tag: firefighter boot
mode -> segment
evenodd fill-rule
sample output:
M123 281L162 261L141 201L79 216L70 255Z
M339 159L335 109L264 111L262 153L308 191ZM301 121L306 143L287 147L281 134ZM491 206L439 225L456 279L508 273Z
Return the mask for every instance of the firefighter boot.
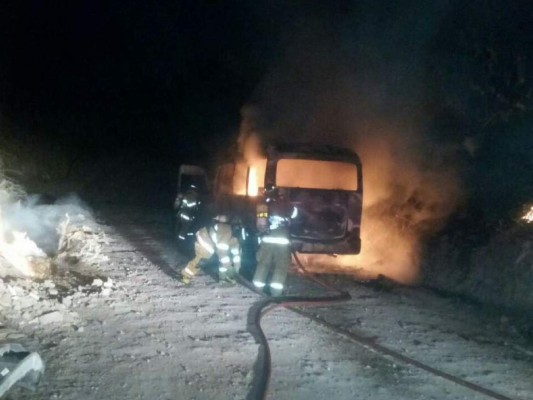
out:
M235 273L233 269L229 269L225 271L219 271L219 282L224 282L230 284L236 284Z
M183 283L183 284L188 285L191 283L191 277L184 274L182 274L179 280Z

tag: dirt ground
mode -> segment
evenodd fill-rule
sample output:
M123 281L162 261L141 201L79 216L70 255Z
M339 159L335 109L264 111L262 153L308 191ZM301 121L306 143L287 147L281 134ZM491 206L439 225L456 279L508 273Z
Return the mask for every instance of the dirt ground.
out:
M77 287L67 293L56 295L50 282L31 284L22 280L3 281L1 314L4 329L13 332L11 337L40 353L46 364L46 372L35 393L16 387L7 394L8 400L60 399L256 399L259 348L250 320L250 309L259 299L258 295L239 285L220 284L207 274L200 276L188 287L175 280L176 267L185 261L172 244L168 215L164 212L140 207L107 207L96 211L102 232L102 253L108 260L95 262L78 276ZM314 309L314 314L347 330L374 338L376 342L429 365L517 400L531 399L533 392L533 344L519 334L508 317L452 297L443 297L424 289L375 284L363 284L344 278L337 282L353 296L351 302ZM269 399L285 399L482 399L487 397L368 349L290 310L278 309L264 317L263 326L270 341L273 363ZM289 277L288 294L317 294L319 290L294 275ZM39 300L19 304L25 293L40 291Z

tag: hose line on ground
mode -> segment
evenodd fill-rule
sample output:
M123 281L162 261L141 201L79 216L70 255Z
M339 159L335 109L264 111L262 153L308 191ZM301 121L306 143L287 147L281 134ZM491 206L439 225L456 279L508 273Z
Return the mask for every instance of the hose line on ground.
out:
M337 292L338 294L330 296L315 297L291 296L269 297L254 310L253 322L257 330L257 338L264 350L263 364L261 370L262 372L256 386L256 392L253 398L258 399L265 400L268 393L268 387L271 375L271 356L269 344L261 326L261 318L271 311L279 307L314 306L321 306L329 304L333 304L351 300L350 294L315 278L303 267L296 253L292 253L299 267L307 278L327 290ZM248 281L241 278L239 278L240 283L256 293L266 296L263 292L259 290Z
M253 322L257 331L257 338L264 350L263 362L261 368L261 374L256 385L253 396L247 398L265 400L267 396L271 373L271 356L269 344L261 326L261 318L269 312L279 307L286 307L295 312L331 329L336 332L358 343L369 350L391 357L459 385L497 400L513 400L506 396L430 366L377 343L374 338L369 338L351 331L346 330L341 327L336 326L317 316L311 315L293 307L306 306L320 306L352 300L350 294L324 282L316 278L303 266L295 252L293 252L294 258L305 277L327 290L337 292L337 295L320 297L287 296L275 297L269 297L264 293L256 288L252 283L239 276L239 282L246 287L259 294L268 298L252 310L253 314Z

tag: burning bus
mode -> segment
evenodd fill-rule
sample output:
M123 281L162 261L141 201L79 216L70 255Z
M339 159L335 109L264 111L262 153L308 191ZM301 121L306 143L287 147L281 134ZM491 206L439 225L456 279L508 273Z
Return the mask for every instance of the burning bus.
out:
M329 146L319 146L308 144L270 146L265 153L265 158L258 157L248 161L238 158L219 164L216 169L210 192L211 201L216 211L240 218L249 239L255 237L255 216L256 204L260 202L264 186L271 184L277 187L280 194L287 198L297 211L291 223L290 234L293 251L303 253L355 255L361 251L360 227L361 223L363 186L361 162L357 154L347 149Z

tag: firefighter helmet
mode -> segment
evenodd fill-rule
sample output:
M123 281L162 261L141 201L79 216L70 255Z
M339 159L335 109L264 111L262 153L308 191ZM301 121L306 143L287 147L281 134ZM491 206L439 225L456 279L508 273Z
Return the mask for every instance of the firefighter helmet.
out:
M277 193L277 188L274 184L268 183L270 184L266 184L264 190L265 195L270 196L276 195Z
M219 214L213 219L216 221L222 223L227 223L229 222L229 218L228 216L223 214Z
M274 201L278 196L278 191L277 187L273 184L266 184L264 190L264 195L266 199L267 202Z

